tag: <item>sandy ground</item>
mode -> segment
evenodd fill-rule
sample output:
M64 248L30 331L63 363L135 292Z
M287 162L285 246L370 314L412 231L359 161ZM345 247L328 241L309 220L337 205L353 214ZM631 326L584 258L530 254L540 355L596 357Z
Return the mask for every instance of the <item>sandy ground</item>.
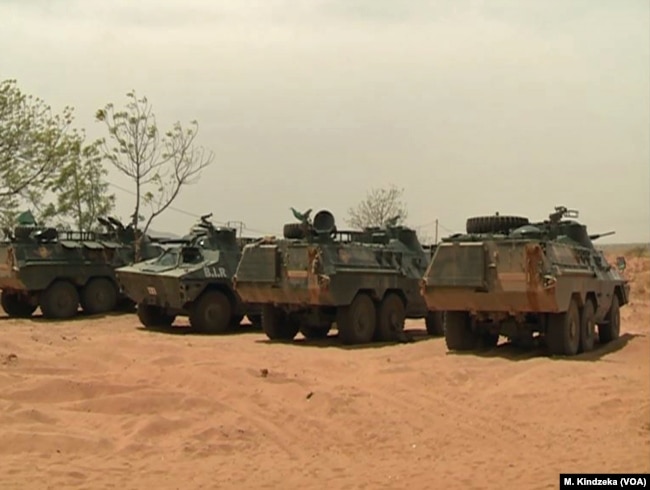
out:
M318 342L297 341L292 345L270 344L262 333L243 326L240 333L218 337L190 335L180 328L168 333L141 330L135 315L83 318L61 323L0 319L0 489L57 488L155 488L159 489L238 488L463 488L558 488L558 472L650 472L650 259L632 259L628 271L633 278L634 302L622 309L622 338L593 353L570 359L547 358L543 352L517 350L505 344L483 355L447 354L443 339L426 339L421 322L409 322L408 329L416 335L416 343L343 349L334 338Z

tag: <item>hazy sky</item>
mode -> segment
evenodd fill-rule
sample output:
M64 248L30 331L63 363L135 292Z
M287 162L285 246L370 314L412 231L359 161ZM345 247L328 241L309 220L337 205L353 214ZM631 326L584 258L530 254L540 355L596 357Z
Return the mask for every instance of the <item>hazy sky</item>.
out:
M213 212L216 221L241 220L254 232L279 233L284 222L294 220L288 207L330 209L344 228L348 208L362 199L368 189L393 183L404 188L410 223L432 236L434 219L441 221L440 233L463 230L467 216L495 213L527 215L533 219L545 219L556 204L577 208L593 233L615 229L618 234L602 242L650 241L650 3L646 0L441 0L437 1L339 0L172 0L50 1L0 0L0 79L15 78L23 91L40 97L57 109L69 104L76 109L76 124L93 137L104 136L104 127L94 121L94 112L108 102L123 104L129 89L150 98L161 126L198 119L200 143L216 152L215 164L204 171L200 183L185 189L173 207L194 214ZM154 222L153 229L183 233L194 219L171 209ZM133 196L115 188L122 218L132 213ZM128 181L111 170L111 183L129 187Z

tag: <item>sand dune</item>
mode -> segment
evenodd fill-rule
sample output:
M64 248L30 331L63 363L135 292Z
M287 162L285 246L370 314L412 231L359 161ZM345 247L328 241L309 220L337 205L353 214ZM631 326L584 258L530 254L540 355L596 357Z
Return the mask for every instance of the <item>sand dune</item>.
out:
M558 472L650 472L650 259L633 257L627 264L633 283L633 302L622 310L622 338L612 344L573 359L547 358L544 352L516 349L504 344L482 355L449 355L442 339L428 339L419 321L407 324L417 342L406 344L344 348L333 338L317 342L297 341L292 345L270 344L260 332L244 327L240 333L217 337L186 334L183 329L157 333L141 329L134 314L54 323L35 318L31 321L0 319L0 488L160 488L440 488L558 488Z

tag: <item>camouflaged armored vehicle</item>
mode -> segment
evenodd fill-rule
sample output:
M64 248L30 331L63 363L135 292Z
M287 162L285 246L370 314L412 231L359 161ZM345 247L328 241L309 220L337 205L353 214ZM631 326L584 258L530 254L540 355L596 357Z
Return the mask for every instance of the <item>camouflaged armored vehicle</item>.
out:
M439 315L428 313L426 305L419 291L419 283L428 263L431 253L422 247L414 230L389 223L384 227L367 229L360 231L337 231L333 215L327 210L319 211L311 222L310 211L299 213L292 209L299 222L284 225L284 239L266 238L245 246L235 275L235 288L244 301L262 305L262 328L270 339L291 340L300 332L307 338L326 337L335 322L340 340L346 344L368 343L374 340L383 341L400 340L403 336L405 318L425 318L429 334L442 335Z
M120 268L116 272L120 284L128 297L137 303L137 312L140 322L146 327L170 327L177 316L188 316L192 330L208 333L222 333L232 326L239 325L246 314L254 325L260 322L259 310L244 304L232 286L232 278L241 254L241 247L250 240L236 237L236 229L225 227L215 227L209 220L211 213L201 217L200 222L192 228L189 235L177 241L180 245L169 248L157 258ZM175 242L167 239L168 244Z
M4 228L4 239L0 244L0 275L1 303L4 310L10 317L30 317L39 306L44 317L54 319L70 318L76 314L80 304L84 312L91 314L103 313L116 309L123 298L115 279L114 269L133 261L135 234L130 226L125 227L115 218L100 218L100 222L106 229L105 233L58 230L54 228L40 227L29 212L21 213L18 225L12 230ZM158 255L163 249L147 237L142 246L142 256L151 257Z
M592 241L604 235L589 235L586 226L570 218L578 218L578 212L559 207L544 221L531 224L527 218L515 216L492 216L469 218L466 224L467 233L454 235L439 244L424 277L422 292L430 309L445 312L446 343L450 350L471 350L481 346L494 346L502 334L516 343L530 344L534 335L544 342L551 354L569 356L592 350L597 339L604 344L619 337L620 321L619 308L629 302L629 285L618 269L611 266L600 251L596 250ZM619 258L620 268L624 268L624 259Z

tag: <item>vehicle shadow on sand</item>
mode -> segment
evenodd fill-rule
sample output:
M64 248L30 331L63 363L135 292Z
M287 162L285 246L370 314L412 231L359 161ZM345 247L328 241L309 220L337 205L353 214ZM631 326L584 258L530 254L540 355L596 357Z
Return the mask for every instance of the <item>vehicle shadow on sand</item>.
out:
M18 317L10 317L6 315L0 316L0 321L11 321L24 323L27 322L57 324L62 324L99 319L112 318L121 318L127 315L132 315L132 313L128 311L114 311L98 314L88 314L80 310L74 317L59 319L46 318L37 309L38 313L35 313L29 317L22 318Z
M364 344L360 344L350 345L344 344L339 340L337 331L334 328L327 337L320 339L307 339L300 335L293 339L284 341L280 340L272 340L265 337L255 341L256 343L267 344L281 344L303 348L335 348L346 350L377 349L404 344L410 344L430 340L440 340L444 337L436 337L428 335L425 329L404 329L404 336L401 340L378 342L377 341Z
M255 334L263 334L262 330L259 326L255 326L249 323L242 323L238 326L233 327L222 333L215 333L199 332L194 330L187 324L177 325L173 325L169 327L145 327L139 324L136 327L137 330L147 333L154 334L160 334L186 336L217 337L227 337L236 335Z
M511 361L523 361L545 357L553 360L568 361L590 361L592 362L601 360L606 356L622 349L635 337L644 337L640 334L625 333L615 340L606 344L601 344L597 343L593 351L572 356L564 356L550 355L546 347L542 345L536 345L532 347L524 347L515 345L509 342L502 343L491 349L474 351L460 352L454 352L448 351L446 355L461 356L468 356L490 358L500 358Z

